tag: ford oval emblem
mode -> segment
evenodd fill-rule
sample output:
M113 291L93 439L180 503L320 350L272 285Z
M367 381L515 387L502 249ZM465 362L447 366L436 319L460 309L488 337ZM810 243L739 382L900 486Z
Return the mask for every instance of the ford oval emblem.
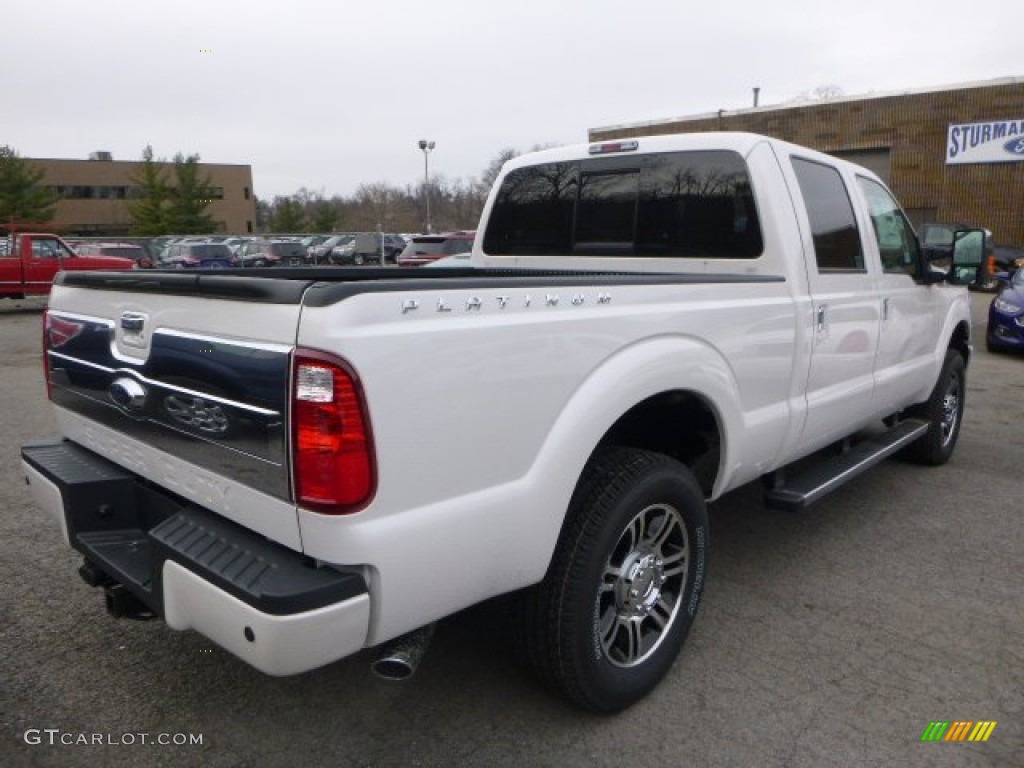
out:
M145 406L147 391L145 387L135 379L127 377L119 377L107 387L108 396L116 405L129 412L141 412Z
M1024 138L1016 138L1009 141L1004 144L1004 150L1012 154L1024 156Z

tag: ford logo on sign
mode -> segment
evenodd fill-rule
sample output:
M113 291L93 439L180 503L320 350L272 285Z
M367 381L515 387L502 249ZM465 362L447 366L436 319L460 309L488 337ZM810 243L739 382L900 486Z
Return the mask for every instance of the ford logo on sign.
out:
M1024 156L1024 138L1015 138L1005 143L1004 146L1005 151L1016 155L1020 155Z

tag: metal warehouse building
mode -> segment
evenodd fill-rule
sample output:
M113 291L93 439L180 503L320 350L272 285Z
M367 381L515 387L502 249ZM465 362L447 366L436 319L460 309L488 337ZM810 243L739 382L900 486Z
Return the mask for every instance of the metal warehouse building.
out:
M956 222L991 229L996 243L1024 248L1024 77L927 89L770 106L591 129L588 134L591 141L702 131L747 131L769 135L836 155L867 166L888 182L916 226L929 221Z

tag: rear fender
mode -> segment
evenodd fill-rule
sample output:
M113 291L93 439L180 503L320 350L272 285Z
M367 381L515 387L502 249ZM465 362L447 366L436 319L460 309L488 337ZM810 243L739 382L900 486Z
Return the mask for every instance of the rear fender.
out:
M555 422L525 479L533 489L537 503L529 505L534 518L530 523L536 532L535 559L528 565L534 581L541 578L553 553L571 496L590 456L614 424L634 406L662 393L676 391L693 393L703 399L715 414L721 436L721 455L715 490L727 483L737 459L734 442L728 438L742 428L743 415L739 393L730 366L718 351L701 341L687 337L666 336L646 340L624 349L607 360L584 380Z

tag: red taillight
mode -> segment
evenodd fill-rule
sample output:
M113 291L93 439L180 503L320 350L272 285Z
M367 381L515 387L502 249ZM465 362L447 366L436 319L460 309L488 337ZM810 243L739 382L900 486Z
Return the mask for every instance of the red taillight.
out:
M50 349L60 348L78 336L83 330L83 323L63 318L46 310L43 316L43 357L44 375L48 398L52 395L51 384Z
M343 361L321 352L299 349L293 357L292 411L294 477L296 497L300 505L316 511L331 514L343 514L357 511L368 503L376 487L371 434L361 391L354 372Z

